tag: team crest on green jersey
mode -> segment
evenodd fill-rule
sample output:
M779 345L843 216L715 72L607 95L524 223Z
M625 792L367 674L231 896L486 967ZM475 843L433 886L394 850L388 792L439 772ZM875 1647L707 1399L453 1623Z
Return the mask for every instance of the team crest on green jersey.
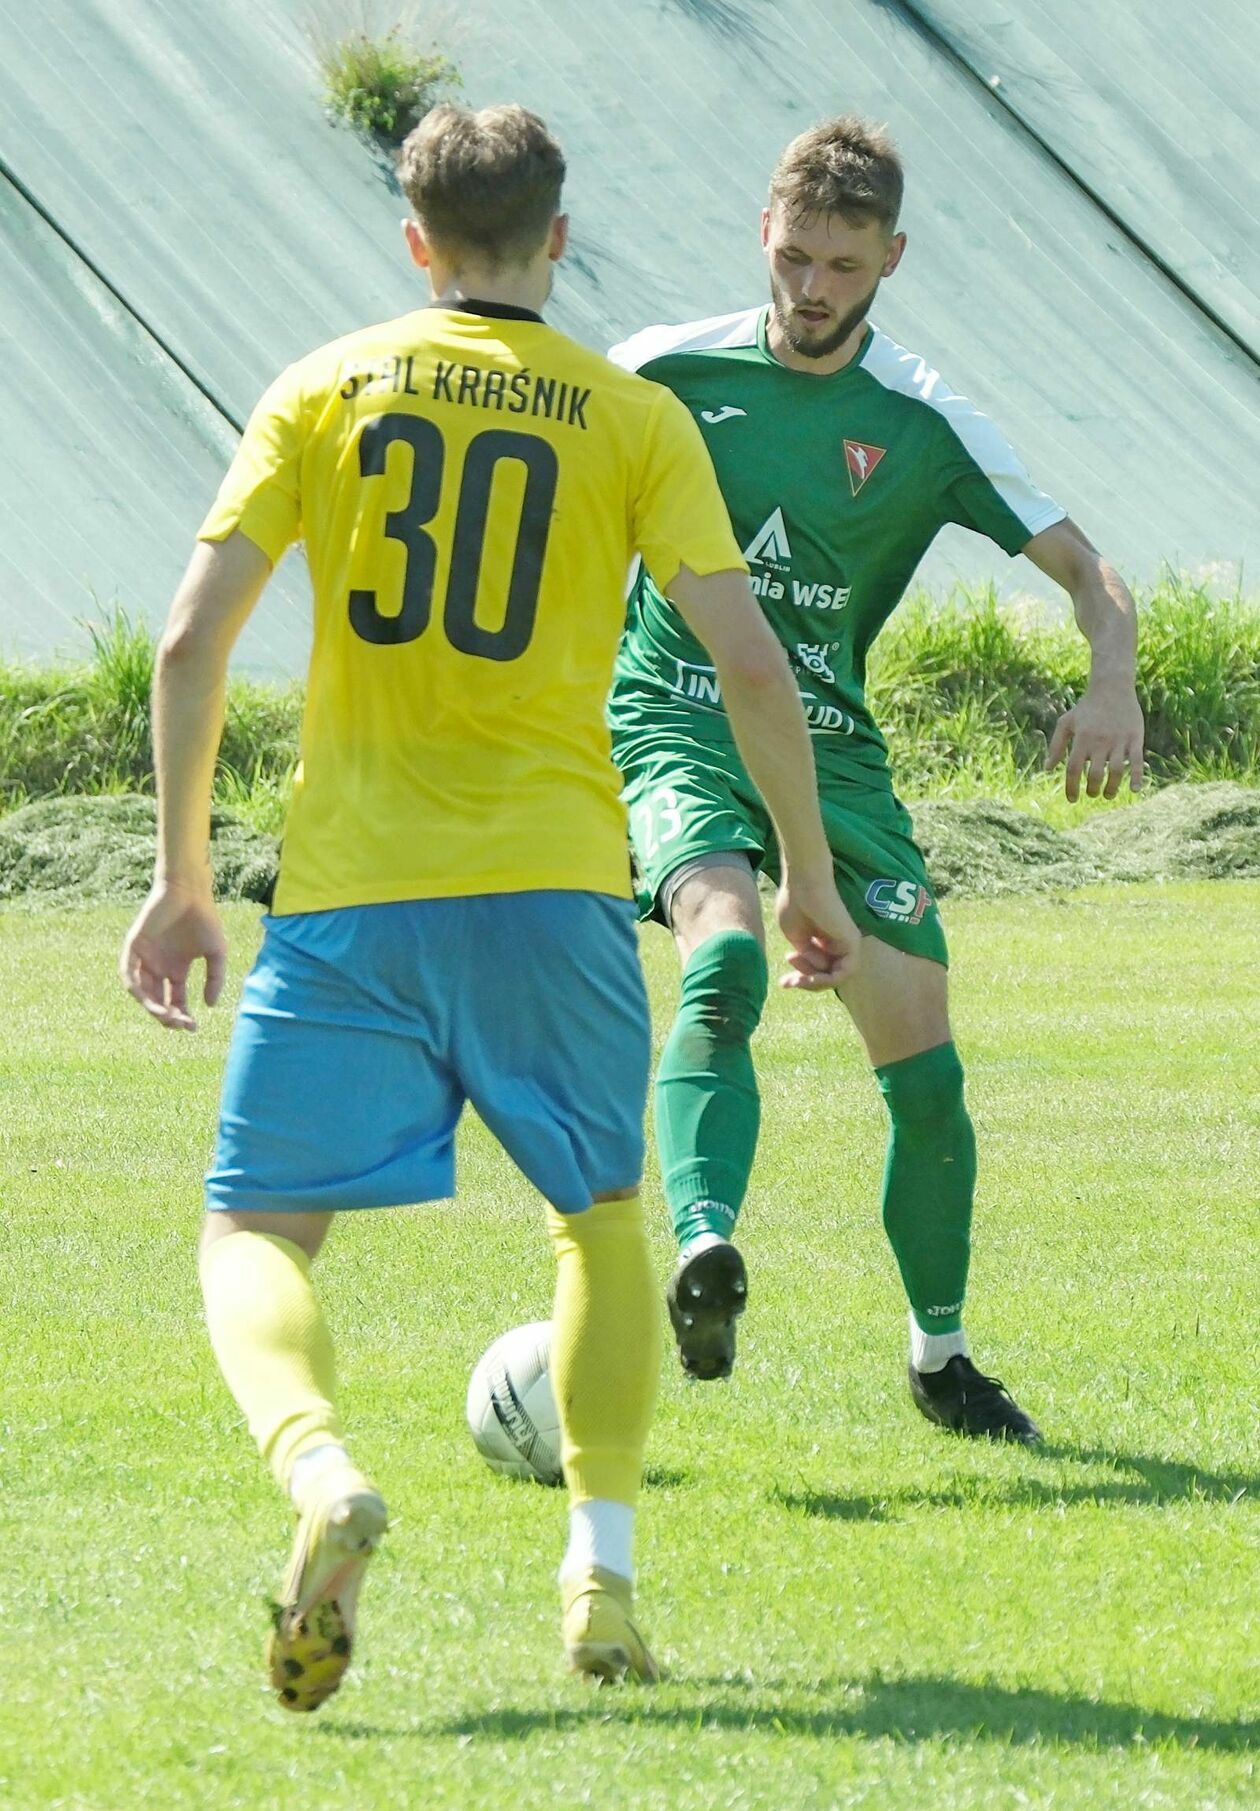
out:
M856 497L885 455L887 449L856 441L845 439L843 443L852 495Z

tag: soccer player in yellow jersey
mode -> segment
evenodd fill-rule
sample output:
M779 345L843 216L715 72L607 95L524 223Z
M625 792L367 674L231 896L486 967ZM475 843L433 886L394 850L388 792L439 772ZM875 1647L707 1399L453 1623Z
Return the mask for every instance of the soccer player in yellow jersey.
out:
M267 1652L273 1688L288 1708L310 1711L336 1689L349 1662L361 1576L388 1520L382 1496L348 1456L335 1403L332 1347L309 1274L334 1213L451 1196L455 1123L468 1100L545 1197L558 1262L552 1358L571 1517L561 1582L564 1645L572 1670L599 1678L656 1672L631 1616L633 1516L659 1367L658 1309L638 1196L649 1045L630 894L625 818L603 713L624 612L623 579L635 551L711 654L746 763L771 811L786 855L778 918L796 956L787 984L849 974L861 941L835 892L804 715L784 655L755 603L699 431L671 392L617 368L548 327L539 315L566 240L562 153L536 116L511 107L433 111L403 149L407 241L434 294L429 307L326 346L285 371L257 406L176 596L160 646L153 697L160 836L154 885L126 939L121 964L126 987L165 1026L190 1030L189 970L204 959L207 1004L220 994L226 961L207 857L209 803L229 650L285 547L305 538L316 613L300 761L272 911L233 1034L207 1191L200 1270L212 1347L263 1455L297 1510L297 1536Z

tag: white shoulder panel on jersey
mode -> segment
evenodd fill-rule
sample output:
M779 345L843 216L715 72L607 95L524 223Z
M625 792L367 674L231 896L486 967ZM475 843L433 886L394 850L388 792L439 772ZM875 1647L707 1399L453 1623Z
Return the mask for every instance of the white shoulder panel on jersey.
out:
M884 388L919 400L944 418L980 471L985 475L1001 499L1026 528L1030 537L1066 518L1067 511L1034 485L1019 457L998 427L966 398L956 394L924 360L876 329L860 365Z
M760 307L674 326L655 326L644 329L612 348L607 355L612 362L633 373L654 359L673 353L751 346L756 344L757 329L764 307Z

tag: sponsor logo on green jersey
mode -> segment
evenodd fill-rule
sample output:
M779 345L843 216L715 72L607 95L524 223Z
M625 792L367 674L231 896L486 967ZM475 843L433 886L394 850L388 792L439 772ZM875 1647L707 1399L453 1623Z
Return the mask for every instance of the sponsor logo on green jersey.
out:
M751 563L756 562L781 570L787 570L790 566L792 554L782 508L778 505L743 550L744 557Z
M840 610L849 602L851 587L843 584L807 581L793 577L793 555L782 506L777 506L742 551L751 568L750 583L758 596L776 601L787 597L790 584L792 602L798 607L807 609Z
M927 890L913 881L881 878L872 881L866 890L865 901L870 910L877 916L888 921L911 926L918 925L933 902Z

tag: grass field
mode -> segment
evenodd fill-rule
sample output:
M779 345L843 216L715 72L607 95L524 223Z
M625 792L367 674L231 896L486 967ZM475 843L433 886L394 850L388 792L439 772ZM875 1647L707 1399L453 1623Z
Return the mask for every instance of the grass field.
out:
M831 1003L776 996L759 1039L768 1129L743 1227L754 1292L732 1385L688 1388L667 1370L642 1521L641 1609L671 1679L658 1689L593 1694L561 1676L551 1581L562 1541L562 1497L493 1478L462 1430L463 1387L475 1355L506 1325L547 1314L550 1270L537 1204L476 1125L464 1137L460 1205L359 1218L336 1234L320 1267L358 1453L377 1474L399 1519L365 1593L360 1662L340 1696L310 1721L286 1717L261 1688L262 1605L287 1549L286 1521L213 1368L200 1323L191 1249L231 1000L191 1039L160 1033L118 990L113 967L126 909L0 916L0 1105L2 1390L0 1804L85 1811L447 1807L770 1808L1253 1807L1260 1799L1260 1444L1256 1416L1258 883L1100 890L951 909L956 1011L983 1159L970 1323L978 1361L1003 1374L1049 1435L1042 1452L981 1449L937 1434L913 1413L903 1387L903 1305L876 1217L882 1113L843 1015ZM672 955L662 934L644 942L659 1025L673 1000ZM233 998L256 938L254 910L232 907Z

